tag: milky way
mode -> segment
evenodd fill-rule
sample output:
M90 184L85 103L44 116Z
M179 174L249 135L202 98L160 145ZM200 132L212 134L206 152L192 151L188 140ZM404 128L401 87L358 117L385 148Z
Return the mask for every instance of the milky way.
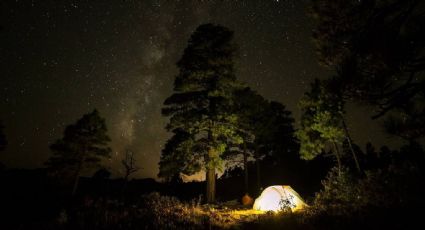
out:
M280 101L293 111L296 118L299 114L296 103L313 79L325 77L329 74L317 64L311 39L312 21L306 14L307 0L253 1L97 1L90 0L81 1L16 1L2 3L0 27L1 53L0 118L6 127L9 145L6 151L1 154L0 159L7 167L40 167L50 155L48 145L61 136L65 126L74 122L85 113L97 108L106 120L112 142L113 155L106 165L117 176L122 174L120 164L125 149L130 149L135 153L140 169L135 177L156 177L161 149L169 135L164 128L166 120L160 113L162 103L172 92L172 83L177 71L175 64L183 52L192 31L200 24L209 22L224 25L235 31L235 39L239 47L237 62L237 77L269 99Z

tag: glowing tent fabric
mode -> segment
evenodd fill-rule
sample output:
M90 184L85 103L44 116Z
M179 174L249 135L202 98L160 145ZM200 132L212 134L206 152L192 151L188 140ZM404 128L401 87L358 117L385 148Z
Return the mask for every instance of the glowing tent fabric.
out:
M291 208L292 211L296 211L301 209L306 206L307 206L303 200L298 193L293 190L290 186L284 185L277 185L271 186L266 188L256 200L255 200L253 208L254 210L267 211L278 211L282 210L286 208Z

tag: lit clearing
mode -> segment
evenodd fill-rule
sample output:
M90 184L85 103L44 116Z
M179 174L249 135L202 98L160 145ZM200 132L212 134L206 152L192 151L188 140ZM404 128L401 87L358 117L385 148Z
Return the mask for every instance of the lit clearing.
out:
M253 208L254 210L265 211L272 211L279 212L277 211L287 210L296 211L300 210L307 205L306 204L297 192L294 191L290 186L284 185L276 185L267 187L255 201Z

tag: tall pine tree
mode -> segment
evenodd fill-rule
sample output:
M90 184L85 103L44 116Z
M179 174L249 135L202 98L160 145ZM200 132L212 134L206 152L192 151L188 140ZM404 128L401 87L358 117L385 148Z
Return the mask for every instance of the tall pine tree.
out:
M166 129L174 132L174 135L187 135L178 138L172 137L173 143L168 148L180 150L168 152L168 156L163 155L160 163L161 169L160 175L164 173L165 169L174 171L176 173L183 169L191 173L198 171L203 167L206 172L206 198L208 203L215 202L215 190L216 170L222 168L222 154L230 143L238 143L242 141L237 132L237 117L232 108L234 91L239 87L235 77L233 60L236 50L233 40L233 32L222 26L210 24L205 24L199 26L192 35L182 57L177 64L179 71L174 83L174 94L164 101L163 115L171 117ZM179 162L166 160L175 158L182 160Z
M341 100L336 95L327 93L324 86L323 82L316 79L314 83L312 83L310 92L307 92L301 100L300 105L302 113L299 130L295 133L300 142L300 154L302 159L310 160L323 153L324 153L328 146L332 151L337 161L338 170L340 173L341 167L341 152L338 146L342 143L344 136L344 131L340 124L341 120L343 105Z
M233 144L226 151L224 155L227 164L230 168L237 167L243 168L244 172L244 183L245 193L249 194L249 181L248 162L251 161L258 163L261 156L260 151L257 151L259 130L262 130L266 122L265 111L267 111L269 105L266 99L265 99L250 88L248 87L236 91L234 97L237 98L234 105L234 110L238 117L238 135L243 139L243 143Z

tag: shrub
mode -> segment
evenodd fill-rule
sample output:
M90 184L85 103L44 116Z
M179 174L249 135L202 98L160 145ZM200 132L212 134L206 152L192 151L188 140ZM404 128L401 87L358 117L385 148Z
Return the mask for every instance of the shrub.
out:
M201 211L195 206L189 204L180 202L177 198L174 197L162 196L158 193L151 193L151 194L143 196L139 205L141 207L140 212L141 216L145 221L149 227L152 227L152 229L194 229L201 228L205 222L204 218L201 214Z
M312 206L308 208L304 216L305 221L312 223L316 226L325 226L330 229L334 226L335 229L342 227L350 226L350 229L361 228L387 227L391 229L406 228L407 225L413 226L419 222L420 218L413 218L420 213L414 210L422 210L425 204L423 197L425 190L422 185L425 178L423 169L417 161L404 160L406 161L396 161L378 168L371 168L367 170L362 175L355 173L344 167L339 175L337 168L333 168L322 182L323 187L321 191L316 194Z

